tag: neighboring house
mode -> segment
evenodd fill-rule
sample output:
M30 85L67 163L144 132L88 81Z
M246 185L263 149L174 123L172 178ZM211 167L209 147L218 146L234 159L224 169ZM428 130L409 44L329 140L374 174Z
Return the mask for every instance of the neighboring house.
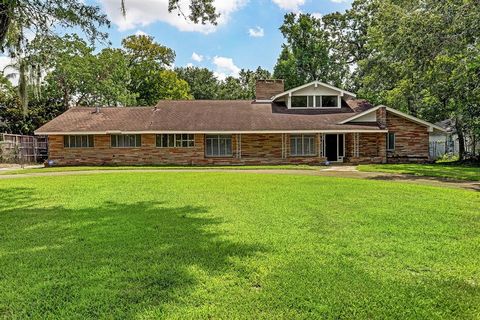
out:
M320 164L327 162L364 163L409 162L420 162L429 160L429 134L442 128L385 106L374 106L363 100L356 100L354 94L318 81L285 91L283 80L258 80L255 100L162 100L154 107L72 108L38 129L35 133L49 136L49 158L59 165L100 164L279 164L299 163Z
M456 131L455 125L455 121L452 119L447 119L436 123L435 125L444 129L444 132L436 130L430 135L430 157L434 159L441 157L445 154L455 155L458 156L459 154L459 140L458 135ZM465 138L465 152L468 154L477 154L480 150L480 141L475 141L475 138L467 135Z

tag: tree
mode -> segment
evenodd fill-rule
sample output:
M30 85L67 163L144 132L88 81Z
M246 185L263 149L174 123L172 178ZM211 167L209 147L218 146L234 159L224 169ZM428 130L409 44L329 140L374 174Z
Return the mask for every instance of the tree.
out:
M274 69L274 77L286 79L286 87L289 88L303 84L311 81L318 80L333 84L334 85L341 86L348 70L347 66L334 55L332 51L332 44L321 20L316 18L309 14L298 14L290 13L285 15L283 24L280 28L286 42L283 46L281 54Z
M128 85L129 90L138 94L137 102L141 105L150 105L155 104L161 98L170 98L179 97L178 93L172 96L165 93L156 91L161 87L165 87L173 88L176 84L180 85L180 92L185 84L180 82L169 73L162 72L172 65L175 59L175 52L171 49L155 42L153 37L144 35L138 36L131 36L122 40L122 45L124 54L128 62L131 74L131 81ZM165 75L167 79L161 79L161 75ZM167 85L166 80L174 81ZM183 98L190 96L188 95L179 95Z
M464 155L463 137L477 131L475 127L478 123L478 71L476 60L479 56L480 24L480 2L471 0L461 1L449 0L354 0L352 8L343 14L337 13L325 16L323 20L327 31L332 39L336 39L333 49L343 60L353 64L354 71L351 76L359 95L377 104L385 104L433 122L447 118L455 119L460 142L460 151L462 159Z
M67 35L62 38L56 37L50 41L55 42L56 52L52 57L49 70L45 78L45 87L49 88L51 94L61 97L64 111L71 105L104 106L131 105L135 103L136 93L128 89L131 77L127 59L121 49L104 49L99 53L95 55L92 48L83 40L76 36Z
M271 73L267 70L263 69L259 66L255 71L242 69L239 73L239 79L244 91L243 96L244 99L254 99L255 95L256 81L262 79L271 79Z
M219 84L217 79L214 75L214 73L206 68L192 67L182 67L180 68L175 68L175 72L176 72L179 78L185 80L189 85L194 99L200 100L217 99L219 88Z

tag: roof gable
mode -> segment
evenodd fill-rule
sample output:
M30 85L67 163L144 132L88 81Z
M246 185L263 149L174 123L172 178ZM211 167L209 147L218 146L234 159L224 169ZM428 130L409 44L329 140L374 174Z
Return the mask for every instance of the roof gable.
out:
M328 84L320 81L314 81L291 89L283 92L273 97L272 96L272 101L284 96L307 91L308 88L321 88L325 90L329 94L335 94L341 96L341 97L346 96L354 98L356 97L356 94L350 92Z
M429 128L429 131L433 131L433 129L440 131L445 132L445 129L438 126L429 122L425 121L413 116L407 114L400 111L383 105L380 105L375 107L359 113L353 116L343 120L338 123L341 124L346 124L354 122L359 121L359 119L366 118L370 113L375 112L380 108L384 107L388 111L396 115Z

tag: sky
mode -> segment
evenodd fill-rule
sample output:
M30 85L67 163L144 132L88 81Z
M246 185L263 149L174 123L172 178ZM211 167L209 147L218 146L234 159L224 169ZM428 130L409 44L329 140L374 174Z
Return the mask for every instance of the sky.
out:
M230 75L236 76L241 69L255 69L259 66L265 69L272 71L280 52L283 39L279 29L283 21L283 16L289 12L295 12L310 13L318 16L337 11L343 11L350 6L351 0L214 0L217 10L221 15L216 26L210 25L197 25L187 21L175 12L169 13L167 8L168 0L125 0L127 12L126 17L121 14L120 5L120 0L83 0L89 4L98 5L107 15L112 24L107 31L110 35L110 40L113 47L119 47L123 38L133 34L146 34L154 37L155 41L173 49L176 53L175 66L196 66L209 68L221 79ZM0 67L6 64L8 59L0 56ZM181 0L182 5L188 5L188 0ZM188 8L183 11L188 12Z

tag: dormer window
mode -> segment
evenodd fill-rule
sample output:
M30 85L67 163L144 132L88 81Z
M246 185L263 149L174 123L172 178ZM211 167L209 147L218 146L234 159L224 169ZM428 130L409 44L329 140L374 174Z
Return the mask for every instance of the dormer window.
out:
M307 96L291 96L291 108L339 108L339 100L340 100L338 96L330 96L312 95Z

